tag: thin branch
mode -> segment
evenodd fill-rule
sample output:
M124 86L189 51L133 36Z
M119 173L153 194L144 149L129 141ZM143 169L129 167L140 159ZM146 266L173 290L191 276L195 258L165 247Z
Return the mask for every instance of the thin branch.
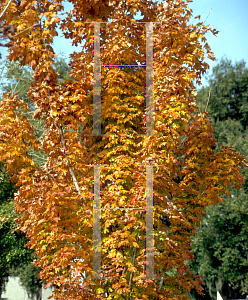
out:
M126 300L129 300L131 290L132 286L132 279L133 273L131 270L129 282L129 286L130 292L128 292ZM136 250L138 248L134 247L133 261L132 265L133 263L133 267L135 262ZM139 240L138 236L137 238L137 242Z
M4 14L10 4L12 0L10 0L5 8L1 14L0 17L1 18Z
M71 164L69 158L67 154L67 151L62 126L58 126L57 122L55 120L54 123L59 132L62 145L64 152L65 157L67 161L67 164L69 168L69 170L71 174L74 184L75 187L82 201L83 206L85 207L86 206L83 200L82 199L82 197L79 185L78 184L76 177ZM50 91L48 88L48 94L50 98ZM44 77L44 72L43 74L43 79ZM48 99L49 100L49 104L50 104L50 100Z
M209 93L207 104L205 110L206 112L207 108L209 102L211 90L211 88L210 86Z
M201 196L206 192L209 187L208 185L207 187L201 194Z
M160 291L161 290L164 278L164 272L165 274L164 270L162 276L160 283L158 291Z
M20 90L22 90L22 87L21 87L15 92L18 93L19 93ZM20 81L21 80L19 80L14 90L15 90Z
M195 17L192 23L192 24L196 21L196 17ZM199 20L201 16L202 16L203 12L199 15Z
M66 151L66 146L62 126L58 126L56 121L55 124L56 127L59 131L62 145L64 150L64 154L66 158L67 162L71 175L73 179L74 184L79 195L80 197L81 195L80 188L77 181L76 177L71 164L67 154ZM82 201L84 207L85 205L84 200L83 202Z
M4 76L3 77L4 73L4 69L6 68L6 61L1 69L2 73L1 71L0 81L0 85L2 85L2 81Z
M41 24L37 23L23 30L12 37L13 38L26 31L35 26L40 25Z
M46 158L41 157L37 155L34 153L30 154L33 156L35 156L41 160L43 160L43 162L46 161Z
M127 266L124 266L124 268L122 274L123 275L127 270Z
M13 93L13 91L12 80L10 81L11 89L12 95Z
M205 23L208 17L209 16L212 9L213 8L211 8L204 22Z

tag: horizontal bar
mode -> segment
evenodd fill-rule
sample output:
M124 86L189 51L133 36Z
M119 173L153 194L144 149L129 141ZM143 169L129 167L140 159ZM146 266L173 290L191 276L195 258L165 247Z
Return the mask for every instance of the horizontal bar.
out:
M99 136L97 137L102 136L110 136L110 134L96 134L92 133L94 134L85 134L85 136ZM93 112L93 114L94 114L94 113ZM94 123L94 122L93 121L93 123ZM94 125L93 126L94 128ZM94 130L94 129L93 128L93 130Z
M145 134L141 134L136 136L141 137L149 136L151 135ZM164 136L161 134L154 134L151 136Z
M111 166L106 164L101 165L103 164L97 164L93 165L89 164L90 165L84 165L87 166Z
M147 280L151 278L143 277L137 277L137 279L140 279ZM151 279L161 279L164 277L154 277Z
M116 207L114 208L99 208L102 210L111 210L115 209L126 210L147 210L143 208L122 208Z
M163 165L149 164L143 165L145 164L141 164L137 166L149 166L147 167L154 166L163 166Z
M117 21L112 22L100 21L101 22L97 21L90 21L92 22L88 21L86 21L82 23L114 23ZM158 22L150 21L142 21L136 20L135 24L136 23L150 23L148 22L157 23L163 23L161 22L160 22L156 21Z
M146 65L101 65L101 67L134 67L132 66L146 67Z
M92 279L92 278L95 279L113 279L113 278L102 276L95 277L89 276L85 278L89 279L87 278ZM136 278L141 279L147 280L150 278L144 277L138 277ZM164 277L155 277L152 279L161 279ZM230 300L243 300L243 299L227 299ZM244 300L247 300L245 298Z
M137 166L162 166L164 165L150 164L141 164L139 165ZM108 164L100 165L102 164L98 165L100 164L95 165L91 164L87 164L89 165L83 165L86 166L113 166L109 164L107 165Z
M137 134L137 137L144 137L149 136L151 135L145 134ZM84 136L97 136L93 134L92 134L84 134ZM110 136L110 134L100 134L102 135L96 135L98 136ZM152 136L165 136L162 134L155 134ZM123 134L125 134L124 132Z

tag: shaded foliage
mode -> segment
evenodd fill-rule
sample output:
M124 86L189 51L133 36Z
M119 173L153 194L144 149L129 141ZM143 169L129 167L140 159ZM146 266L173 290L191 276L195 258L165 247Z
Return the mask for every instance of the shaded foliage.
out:
M190 265L192 270L199 274L206 276L204 280L206 284L205 289L206 296L203 297L193 292L189 293L193 299L216 299L217 288L224 299L244 298L248 293L248 248L246 242L248 238L248 174L247 169L242 167L241 172L245 178L244 190L236 189L232 187L228 188L233 197L225 196L223 202L215 206L210 205L206 207L206 215L202 217L201 225L197 230L197 236L193 238L193 250L195 257L195 261L191 261ZM222 58L218 64L213 68L213 72L209 79L208 86L199 90L197 103L203 112L208 102L207 110L211 121L215 129L214 133L217 140L215 151L219 151L220 145L235 147L242 155L248 156L248 132L247 127L248 109L248 70L245 65L244 60L233 65L230 60Z

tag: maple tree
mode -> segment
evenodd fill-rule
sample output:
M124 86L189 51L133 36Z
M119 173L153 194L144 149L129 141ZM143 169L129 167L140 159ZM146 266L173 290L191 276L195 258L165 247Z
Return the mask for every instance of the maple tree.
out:
M161 4L145 1L80 1L72 0L73 8L62 21L57 14L64 9L61 1L40 1L24 0L11 2L0 22L5 25L14 24L18 32L10 48L9 59L32 67L34 74L28 95L36 108L33 118L44 120L46 130L41 141L34 136L33 127L22 112L27 112L27 104L16 95L4 95L0 107L0 160L7 160L6 168L20 187L15 197L16 210L21 214L19 230L23 231L29 239L27 246L35 251L37 258L35 265L42 268L39 275L42 280L57 285L53 295L57 299L96 299L106 297L112 299L188 299L187 292L194 287L201 294L201 277L190 272L186 261L192 258L190 238L199 222L206 205L215 204L223 200L222 196L229 193L227 187L231 185L240 188L244 180L240 173L241 164L247 165L244 157L230 147L224 147L216 154L212 148L216 142L211 125L206 113L199 114L195 103L196 91L192 81L200 82L201 77L209 66L204 60L204 47L210 59L215 59L204 35L209 31L216 35L216 30L200 21L194 25L188 23L193 11L188 6L189 0L170 0ZM139 10L144 17L142 22L153 22L154 116L154 135L139 136L145 132L145 72L143 67L101 68L102 84L101 96L102 108L102 133L109 136L91 136L93 125L93 97L94 61L93 50L94 22L113 20L108 23L101 23L101 62L108 65L145 63L146 25L133 20ZM146 179L145 164L155 163L153 178L154 194L154 272L160 279L145 279L145 239L146 225L145 211L122 209L118 207L146 208ZM51 45L59 25L65 37L73 40L73 46L87 40L80 52L71 54L71 77L59 85L58 75L52 67L56 56ZM101 253L102 257L101 280L92 278L93 262L93 229L94 165L101 165ZM45 164L38 167L29 150L36 151L42 150L47 156ZM160 219L166 213L171 223L167 231ZM4 8L10 1L0 1Z

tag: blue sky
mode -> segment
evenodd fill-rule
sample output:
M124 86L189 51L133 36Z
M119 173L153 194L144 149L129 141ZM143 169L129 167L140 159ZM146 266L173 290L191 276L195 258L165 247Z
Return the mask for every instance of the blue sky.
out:
M206 35L209 44L216 57L217 61L212 61L206 57L206 61L210 66L209 74L213 68L221 57L225 56L229 59L231 59L233 63L244 59L247 64L248 60L248 32L247 34L248 26L248 0L195 0L188 5L193 9L193 16L201 15L201 21L203 21L207 18L205 23L209 24L219 31L219 33L216 37L210 33ZM54 44L53 46L56 54L63 53L69 63L69 54L80 50L80 46L76 47L71 45L71 41L62 37L62 32L58 30L59 36L54 38ZM65 0L63 3L65 11L70 11L72 4ZM1 52L4 58L8 52L2 47L1 48ZM206 80L202 80L203 85L206 85ZM193 19L192 22L196 23L198 21ZM163 0L158 2L164 2Z
M217 37L210 33L206 35L209 44L216 57L217 61L212 61L207 58L206 61L210 66L209 74L211 70L222 57L225 56L235 62L244 59L248 64L248 0L195 0L188 5L193 9L193 16L201 15L201 21L204 21L207 17L206 24L209 24L219 31ZM72 47L69 41L63 41L63 47L61 47L62 40L58 37L55 37L54 49L57 54L62 48L69 63L69 54L76 51L77 47ZM66 1L63 3L67 12L71 9L72 5ZM203 80L203 85L206 85L206 80ZM192 19L195 25L197 20ZM163 0L158 2L164 2Z

